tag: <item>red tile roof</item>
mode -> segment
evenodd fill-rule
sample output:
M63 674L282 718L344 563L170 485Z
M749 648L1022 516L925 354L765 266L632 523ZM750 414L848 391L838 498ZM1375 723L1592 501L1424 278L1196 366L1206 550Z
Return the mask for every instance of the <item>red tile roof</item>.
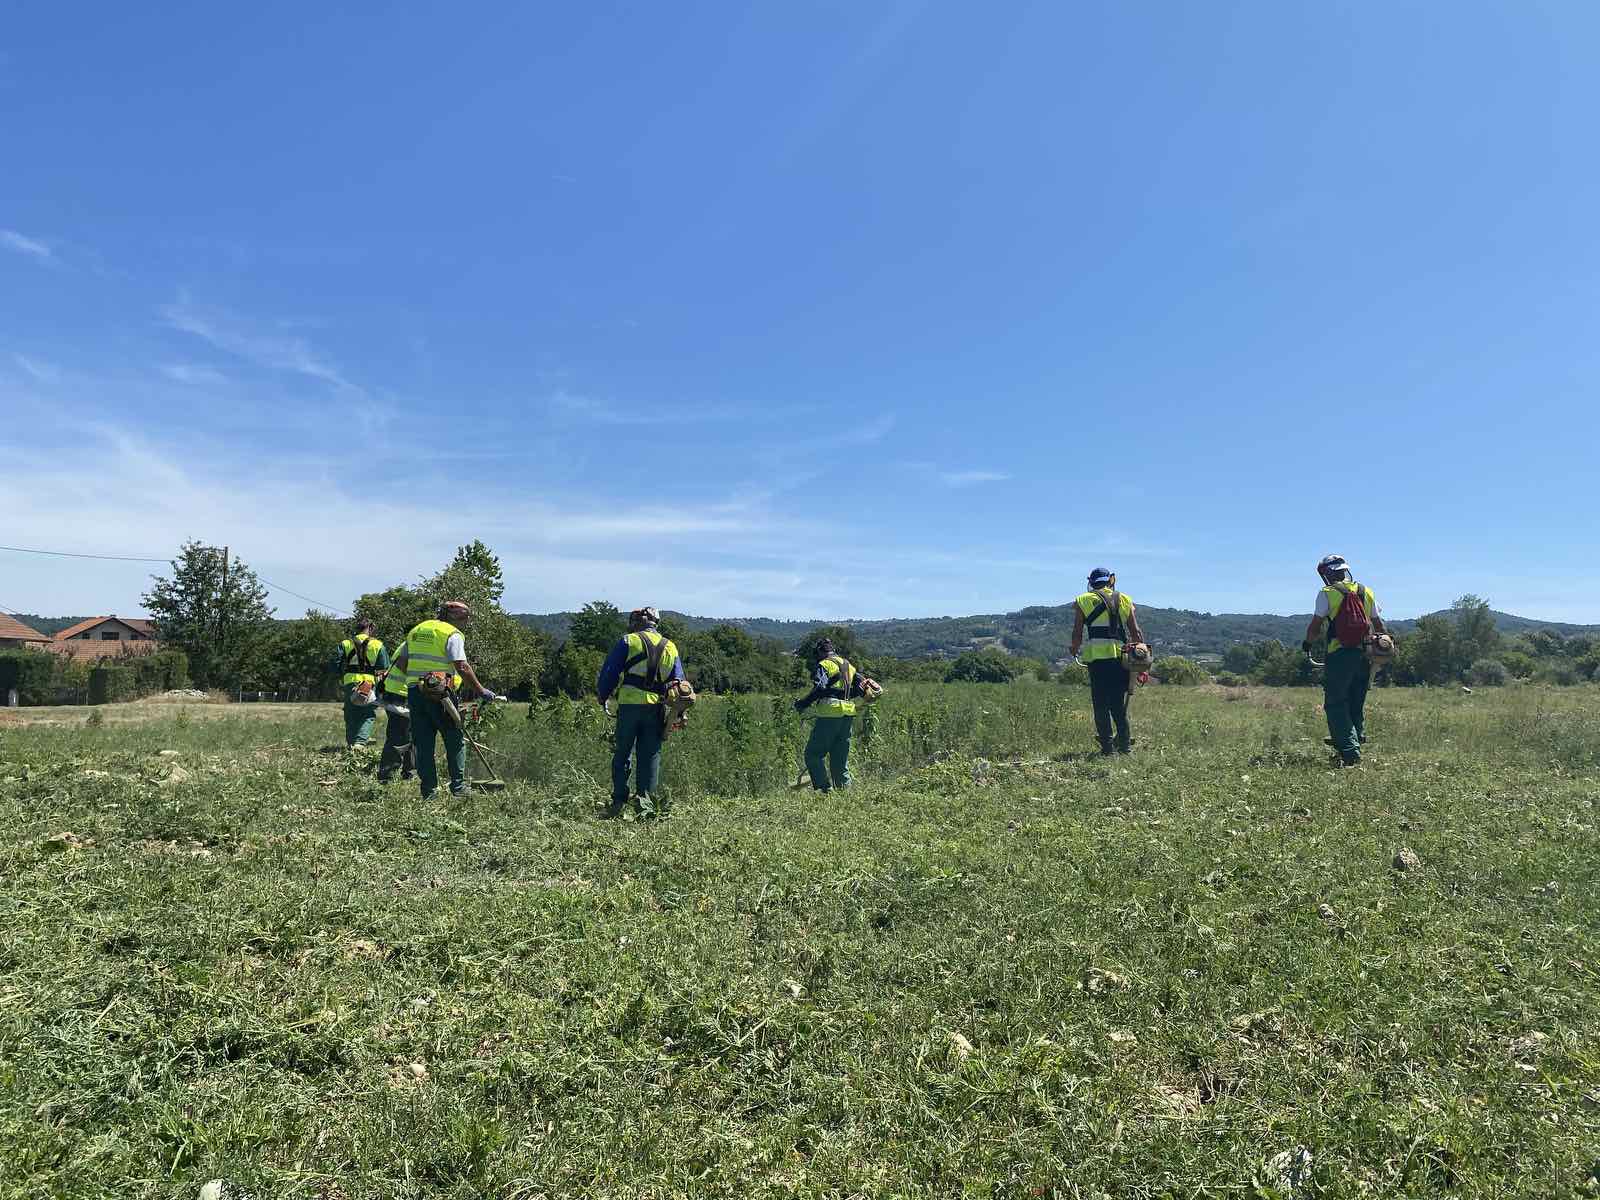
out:
M48 643L51 639L21 622L3 613L0 613L0 639L9 640L35 641Z
M53 640L60 642L92 629L105 622L114 620L152 639L156 637L156 629L153 621L145 618L123 618L113 615L88 618L56 633Z

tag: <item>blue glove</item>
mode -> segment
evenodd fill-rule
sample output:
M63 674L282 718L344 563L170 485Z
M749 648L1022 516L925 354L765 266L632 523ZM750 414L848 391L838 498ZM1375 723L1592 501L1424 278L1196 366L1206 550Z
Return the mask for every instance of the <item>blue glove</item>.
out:
M497 694L486 688L482 690L481 699L492 702L500 698Z

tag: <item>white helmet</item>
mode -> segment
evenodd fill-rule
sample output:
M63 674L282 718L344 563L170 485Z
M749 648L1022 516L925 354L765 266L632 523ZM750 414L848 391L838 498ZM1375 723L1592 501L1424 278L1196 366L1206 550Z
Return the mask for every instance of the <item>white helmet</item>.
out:
M1317 565L1317 571L1324 581L1331 583L1344 578L1349 574L1349 567L1343 556L1338 554L1330 554L1323 557Z

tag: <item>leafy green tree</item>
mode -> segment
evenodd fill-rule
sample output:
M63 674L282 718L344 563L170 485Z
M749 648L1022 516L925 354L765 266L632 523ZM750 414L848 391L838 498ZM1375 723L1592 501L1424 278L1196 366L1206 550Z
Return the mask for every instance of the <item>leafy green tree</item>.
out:
M1463 672L1476 662L1492 657L1498 648L1501 639L1489 602L1469 593L1457 599L1451 608L1456 627L1453 659L1458 671Z
M1505 686L1511 674L1503 663L1495 659L1484 658L1473 663L1468 672L1468 679L1474 686Z
M418 623L435 615L428 598L419 587L398 585L381 592L365 594L358 598L354 607L356 618L373 620L377 635L389 649L392 655L398 652L410 630ZM347 635L340 633L338 641Z
M469 659L484 684L522 699L531 694L541 671L541 644L527 627L506 612L499 601L504 588L498 559L479 541L459 548L449 565L438 574L422 582L419 590L426 599L430 617L445 600L460 600L468 604L473 615L466 634Z
M1251 644L1237 643L1228 647L1223 656L1223 669L1229 672L1240 675L1248 675L1257 663L1254 648Z
M959 656L950 666L945 675L945 682L981 682L1010 683L1023 668L1015 660L997 650L986 649L982 651L969 651Z
M288 691L314 699L331 699L338 695L338 674L329 671L329 663L339 642L353 632L353 623L342 624L327 613L311 608L303 618L280 622L263 642L263 652L257 656L242 684L259 690Z
M251 568L235 557L227 565L225 582L222 552L192 540L184 543L171 563L171 577L156 576L149 591L142 596L143 605L156 624L161 642L187 654L191 678L200 687L228 688L238 686L271 630L272 609L266 602L267 592Z
M581 698L593 696L598 675L605 657L599 650L579 645L569 638L559 649L547 665L539 680L540 690L546 694Z
M626 619L614 605L606 601L598 600L584 605L581 611L574 616L567 641L578 647L597 651L603 655L608 653L616 642L626 631Z
M1396 643L1396 655L1389 669L1393 682L1403 685L1427 684L1436 686L1459 681L1462 669L1458 659L1455 622L1444 616L1434 615L1420 618L1412 632Z

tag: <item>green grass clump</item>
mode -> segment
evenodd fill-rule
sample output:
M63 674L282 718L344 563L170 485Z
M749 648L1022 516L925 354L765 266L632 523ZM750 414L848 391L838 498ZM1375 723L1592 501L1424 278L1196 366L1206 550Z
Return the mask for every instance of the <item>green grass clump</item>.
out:
M790 790L805 729L781 699L708 700L666 748L675 819L659 825L593 820L608 791L607 725L596 708L558 701L505 712L492 737L509 789L423 804L413 786L379 787L365 758L341 752L337 707L155 714L148 720L0 727L0 1196L189 1196L219 1177L232 1195L325 1197L466 1196L1590 1196L1600 1153L1596 779L1600 726L1592 691L1376 692L1363 768L1329 770L1315 691L1151 688L1134 700L1136 756L1096 758L1083 691L1032 684L896 688L857 735L858 789L826 797Z

